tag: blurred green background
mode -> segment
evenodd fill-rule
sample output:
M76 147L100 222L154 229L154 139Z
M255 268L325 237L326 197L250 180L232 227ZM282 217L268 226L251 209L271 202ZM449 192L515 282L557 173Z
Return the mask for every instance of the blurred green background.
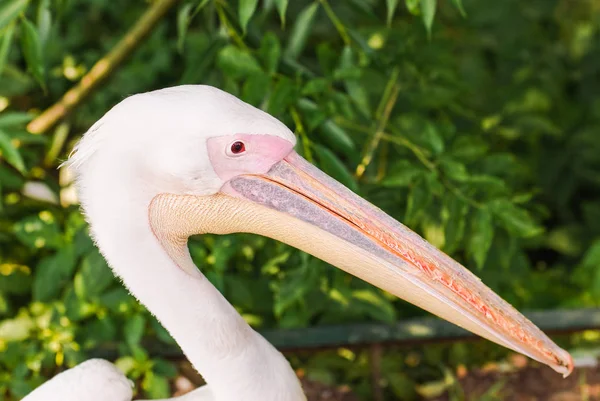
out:
M118 359L117 363L137 384L138 396L169 397L171 381L177 374L175 362L152 355L146 344L174 346L170 337L151 315L132 298L112 274L90 240L66 171L57 168L80 136L111 107L130 94L180 84L202 83L218 86L284 121L298 136L298 151L320 168L419 233L479 275L485 283L520 310L595 307L600 300L600 34L600 2L593 0L514 0L492 1L458 0L295 0L200 0L176 2L106 81L79 103L74 111L43 133L29 133L26 125L54 103L116 45L156 1L64 0L0 0L0 399L16 400L53 375L109 348ZM425 313L288 246L260 237L247 235L203 236L190 241L191 254L200 268L254 328L288 328L374 321L393 322ZM475 368L506 357L507 352L487 342L385 350L383 358L383 392L385 399L416 399L449 390L448 377L459 367ZM291 357L295 367L307 377L331 385L347 385L361 399L371 399L370 368L364 351L341 349ZM594 344L599 335L589 332L559 339L570 349ZM439 385L427 394L427 382Z

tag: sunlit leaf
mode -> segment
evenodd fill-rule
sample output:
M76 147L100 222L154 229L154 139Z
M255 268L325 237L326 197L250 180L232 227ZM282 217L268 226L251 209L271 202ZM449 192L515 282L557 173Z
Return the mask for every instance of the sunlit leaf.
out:
M282 24L282 26L285 26L286 20L286 12L288 5L288 0L275 0L275 4L277 8Z
M398 0L386 0L387 12L387 24L390 25L394 15L396 9L398 5Z
M37 27L39 34L40 41L42 46L45 46L48 40L50 33L52 25L52 15L49 9L50 5L50 0L42 0L39 4L37 12Z
M436 11L437 4L437 0L421 0L421 7L423 22L425 26L427 31L428 37L431 37L431 32Z
M0 160L4 159L17 170L22 174L25 174L25 165L23 160L19 151L12 142L12 138L7 134L4 131L0 130Z
M25 9L29 2L29 0L3 0L2 5L0 5L0 31L18 17Z
M314 2L303 9L303 11L299 14L294 23L285 52L285 56L295 60L302 52L304 48L319 6L319 2Z
M258 4L258 0L239 0L239 5L238 9L240 26L241 26L244 33L246 33L248 23L252 17L256 10Z
M407 9L411 14L416 16L420 14L420 10L421 0L405 0L405 4Z
M30 333L34 328L34 322L29 315L22 315L11 319L7 319L0 321L0 340L8 342L15 341L21 341L25 340L29 337Z

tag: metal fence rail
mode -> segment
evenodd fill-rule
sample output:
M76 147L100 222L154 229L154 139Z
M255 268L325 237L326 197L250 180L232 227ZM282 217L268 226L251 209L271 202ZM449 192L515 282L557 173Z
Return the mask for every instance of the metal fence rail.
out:
M260 331L268 340L279 349L287 351L321 348L333 348L341 346L364 346L389 343L400 344L407 344L443 341L454 341L477 337L477 336L447 321L432 317L410 319L392 324L372 323L332 326L313 327L296 329L283 329ZM600 308L587 308L585 309L539 311L524 313L528 318L544 331L551 334L556 333L575 332L590 329L600 328Z
M366 347L388 345L406 345L433 342L457 341L478 338L477 336L449 322L433 317L409 319L392 324L376 323L369 323L313 327L293 329L283 329L263 330L259 332L277 348L284 352L311 351L341 347ZM554 334L576 332L591 329L600 329L600 308L586 308L584 309L558 310L527 312L523 313L535 324L548 334ZM152 355L170 358L179 358L184 356L176 346L168 346L162 343L153 342L143 344ZM90 353L93 356L111 359L118 357L118 344L106 344L99 349Z

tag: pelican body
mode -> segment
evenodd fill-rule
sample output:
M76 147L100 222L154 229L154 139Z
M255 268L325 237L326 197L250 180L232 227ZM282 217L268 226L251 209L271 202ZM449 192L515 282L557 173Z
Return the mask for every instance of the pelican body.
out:
M483 284L475 275L398 222L310 164L294 151L295 135L277 119L231 95L210 86L192 85L175 87L131 96L110 110L84 136L67 164L76 171L79 197L96 244L115 273L135 297L151 311L175 339L187 357L208 383L200 397L218 401L298 401L306 399L295 373L280 352L253 330L192 262L187 246L187 237L197 234L255 233L290 244L426 310L490 340L546 364L565 376L574 368L570 355L561 349L528 320Z

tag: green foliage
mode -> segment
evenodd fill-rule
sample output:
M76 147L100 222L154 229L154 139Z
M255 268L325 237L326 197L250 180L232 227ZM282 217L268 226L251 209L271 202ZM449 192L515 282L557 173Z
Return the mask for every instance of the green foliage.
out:
M0 5L0 372L0 398L17 400L46 378L93 355L114 350L118 366L138 384L138 391L151 398L167 397L174 367L151 353L146 344L174 345L167 332L133 299L111 273L89 237L84 219L70 201L73 189L65 171L56 169L82 133L113 105L129 94L187 82L216 85L275 115L298 134L298 151L319 167L419 233L482 277L483 281L520 309L595 306L600 300L600 83L597 78L600 59L600 10L595 1L544 0L495 2L418 0L320 1L197 0L180 3L112 76L57 128L41 136L29 134L24 126L40 111L58 100L139 18L147 4L140 1L116 8L111 1L4 0ZM423 312L284 244L249 235L206 236L190 240L190 252L202 271L252 325L259 329L373 321L392 321ZM498 349L484 343L464 348L464 344L413 350L406 357L390 352L383 360L389 398L415 399L423 387L413 384L448 377L439 364L472 364L503 355ZM366 354L340 350L293 361L313 378L350 385L361 395L369 394Z

